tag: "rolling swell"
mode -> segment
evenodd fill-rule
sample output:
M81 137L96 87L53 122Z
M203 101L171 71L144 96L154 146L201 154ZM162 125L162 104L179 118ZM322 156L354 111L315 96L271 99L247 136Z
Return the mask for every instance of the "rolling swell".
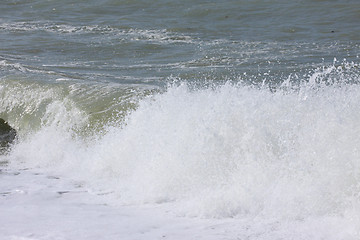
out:
M178 208L171 210L183 215L214 217L244 217L270 219L308 220L319 217L329 217L341 222L358 221L357 215L360 207L360 167L359 134L360 102L359 71L356 63L317 69L305 79L294 84L291 76L275 88L241 83L228 83L219 86L194 89L185 84L171 85L164 93L153 93L146 97L138 91L113 89L87 86L55 84L51 86L36 83L25 85L20 81L9 81L0 88L4 108L2 112L8 111L9 122L22 129L36 129L22 138L7 157L15 166L20 159L23 164L34 167L46 167L58 173L83 181L91 188L113 192L112 196L117 202L132 204L174 202ZM78 129L87 129L88 124L96 126L95 122L101 122L101 126L89 138ZM12 89L11 95L16 96L21 87L25 97L11 100L6 90ZM22 118L16 117L23 111Z

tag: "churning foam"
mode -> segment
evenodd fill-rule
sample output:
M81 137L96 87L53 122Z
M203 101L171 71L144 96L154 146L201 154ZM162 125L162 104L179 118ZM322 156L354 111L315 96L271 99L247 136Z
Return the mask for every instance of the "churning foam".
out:
M243 217L298 220L321 217L334 217L352 221L353 226L360 226L360 124L360 85L323 86L318 88L305 86L295 91L276 91L226 84L215 89L190 90L186 85L171 87L166 92L140 101L138 108L129 115L123 125L108 127L104 136L85 141L70 130L66 131L55 124L45 126L35 134L16 145L8 158L14 163L20 161L33 166L47 167L87 182L95 188L113 191L118 202L134 204L172 202L176 204L178 213L186 215L212 217Z

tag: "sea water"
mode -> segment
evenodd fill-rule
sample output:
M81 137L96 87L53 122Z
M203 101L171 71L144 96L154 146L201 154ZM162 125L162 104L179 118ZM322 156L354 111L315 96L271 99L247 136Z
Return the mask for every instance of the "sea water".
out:
M64 181L71 180L81 182L81 186L109 194L109 204L142 206L156 204L179 216L212 219L237 219L239 232L232 237L243 236L252 239L360 239L360 217L360 64L360 3L356 1L187 1L94 0L70 1L4 0L0 4L0 116L18 131L18 138L6 155L1 155L0 172L17 171L14 180L27 171L40 171ZM241 223L250 221L255 226L253 230Z

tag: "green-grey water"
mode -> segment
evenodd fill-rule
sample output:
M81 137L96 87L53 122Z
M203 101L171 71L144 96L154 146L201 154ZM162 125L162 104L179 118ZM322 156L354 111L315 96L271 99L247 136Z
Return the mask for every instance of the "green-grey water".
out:
M213 1L88 1L15 1L5 0L0 5L0 65L2 82L6 85L10 81L17 81L18 85L44 84L50 88L61 85L65 88L75 85L104 84L116 84L119 88L152 89L164 88L175 79L200 85L245 81L252 84L267 83L275 85L292 76L295 82L306 79L316 68L336 64L358 62L359 56L359 36L360 4L357 0L349 1ZM105 109L114 104L104 99L113 98L111 94L103 99ZM98 94L94 93L91 97L98 103Z

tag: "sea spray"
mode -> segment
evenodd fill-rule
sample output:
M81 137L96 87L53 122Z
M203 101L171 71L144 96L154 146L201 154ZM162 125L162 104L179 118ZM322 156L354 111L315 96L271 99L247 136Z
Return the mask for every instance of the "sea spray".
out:
M360 140L358 120L360 116L360 87L356 84L328 84L328 80L344 78L338 68L316 70L323 73L308 77L317 80L309 83L304 82L293 88L284 88L284 84L275 92L266 87L256 87L239 84L227 84L213 88L191 89L185 84L169 87L166 92L139 100L137 110L131 110L123 123L105 127L106 131L97 137L85 140L72 127L65 129L53 120L53 124L44 124L41 129L16 145L8 157L11 165L20 161L25 165L46 168L53 172L79 180L91 188L112 193L112 197L120 204L171 203L177 207L171 210L181 215L224 218L235 217L271 219L306 220L321 217L334 217L339 221L351 221L359 227L358 211L360 207ZM50 103L46 109L54 114L59 112L57 108L52 108ZM65 121L71 126L76 120L70 118ZM353 74L351 83L355 80L357 74Z
M26 238L47 239L157 239L161 238L182 239L299 239L360 240L359 169L359 36L360 28L359 1L257 1L157 1L149 4L144 1L47 1L15 0L0 3L0 117L17 130L17 138L0 158L0 233L4 239ZM193 216L197 219L179 218L172 215Z

